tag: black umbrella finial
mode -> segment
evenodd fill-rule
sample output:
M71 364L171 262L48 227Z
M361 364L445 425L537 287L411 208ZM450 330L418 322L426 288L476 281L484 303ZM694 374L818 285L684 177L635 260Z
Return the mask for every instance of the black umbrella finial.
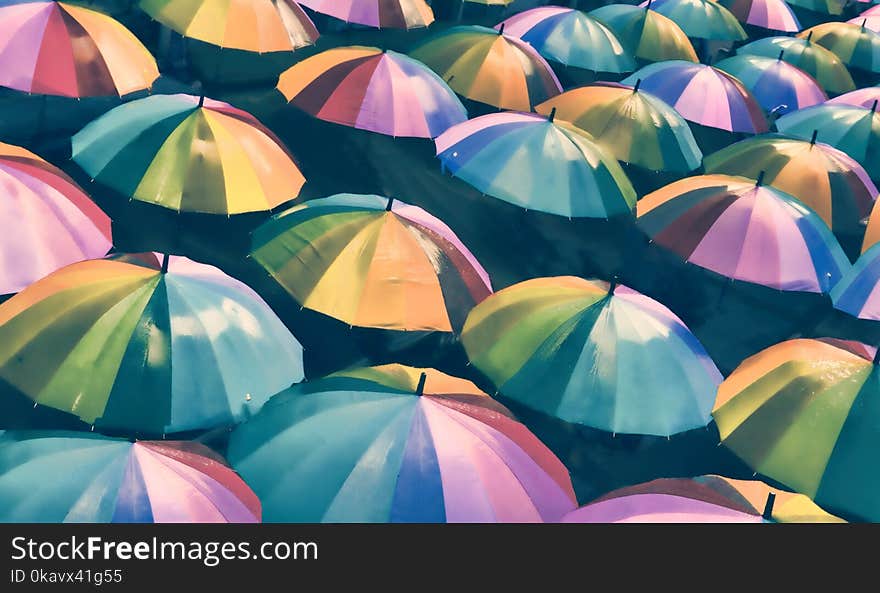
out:
M425 385L427 377L427 374L424 372L422 372L419 379L416 389L416 394L421 396L424 392Z
M640 77L636 82L633 88L633 92L636 93L639 91L640 85L642 80Z
M785 51L784 49L781 49L778 55L778 56L777 60L782 62Z
M769 521L771 519L776 496L775 492L769 492L762 515L762 518Z
M813 30L810 30L806 39L806 42L811 42L812 34L813 36Z
M876 98L873 102L871 109L871 112L874 113L876 112L878 104L878 100Z
M498 32L499 35L503 35L505 27L505 23L503 22L502 22L499 27Z
M608 290L607 295L609 296L613 296L614 292L617 287L619 283L619 278L616 273L609 282Z
M555 119L557 108L553 107L548 117L548 122L553 122Z
M759 174L756 181L755 186L758 187L762 186L766 171L762 170Z
M385 210L389 212L392 210L394 199L393 197L389 197L386 206Z
M861 29L865 29L866 24L867 20L867 18L864 18L861 24Z
M199 98L198 107L202 107L204 104L205 96L203 88L203 85L200 80L193 81L193 90L199 94Z
M162 274L166 274L168 272L169 264L170 257L168 253L164 253L161 266L161 272Z
M816 144L817 137L818 133L818 129L814 129L812 133L811 139L810 142L811 146Z

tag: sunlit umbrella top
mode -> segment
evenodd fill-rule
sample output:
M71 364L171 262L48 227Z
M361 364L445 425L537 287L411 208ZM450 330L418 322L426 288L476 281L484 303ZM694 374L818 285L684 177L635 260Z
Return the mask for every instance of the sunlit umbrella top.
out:
M784 0L719 0L720 4L727 8L741 23L773 31L788 32L795 32L800 31L801 25L791 8Z
M855 68L874 73L880 72L880 35L861 24L834 22L817 25L798 34L800 38L810 37L813 42L828 49L840 58L842 62L851 68Z
M746 39L747 35L735 16L720 3L713 0L645 0L639 6L651 9L671 19L691 38L718 40L740 41Z
M589 14L610 28L633 57L648 61L673 60L677 59L698 62L698 57L688 37L674 21L653 10L625 4L610 4L593 10Z
M427 27L435 20L431 6L423 0L297 0L300 4L320 13L326 14L346 22L379 28L408 29Z

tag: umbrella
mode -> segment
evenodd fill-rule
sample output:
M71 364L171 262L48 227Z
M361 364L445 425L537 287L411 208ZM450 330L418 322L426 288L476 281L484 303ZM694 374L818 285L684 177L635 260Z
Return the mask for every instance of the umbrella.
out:
M725 175L702 175L678 181L644 197L638 204L638 226L655 242L679 255L683 260L730 278L788 291L828 293L850 266L847 258L829 229L818 215L795 198L779 190L762 184L762 177L757 181Z
M876 101L880 100L880 86L872 86L851 91L828 100L827 103L832 104L852 105L867 108L871 108Z
M369 195L340 194L332 197L313 200L275 215L257 228L252 237L251 257L259 264L302 306L340 320L352 326L400 330L457 331L471 308L491 293L491 285L487 274L476 259L443 222L417 207L392 199Z
M300 4L320 13L325 14L346 22L379 28L408 29L427 27L435 20L431 6L423 0L297 0Z
M757 179L763 173L764 182L796 198L816 212L837 235L860 235L863 231L862 222L869 214L879 191L862 167L848 155L826 144L776 134L753 137L734 144L706 157L704 163L706 173L720 173Z
M880 33L880 14L875 14L871 15L863 14L849 20L846 22L867 28L876 33Z
M313 23L295 0L241 0L234 2L219 0L140 0L140 8L153 18L181 35L220 47L260 53L273 52L288 52L314 44L319 34Z
M82 7L52 0L5 0L0 6L0 85L25 92L78 98L95 96L124 95L149 88L159 75L155 60L137 38L116 20L101 13Z
M562 523L763 523L763 517L688 497L658 493L647 493L609 498L583 506L563 517Z
M0 238L0 294L8 294L20 291L31 283L68 264L105 255L112 246L111 221L77 184L60 170L26 149L0 142L0 219L5 223Z
M456 26L433 36L414 49L410 55L428 66L438 74L459 94L469 99L500 108L528 111L535 105L561 92L562 88L551 67L531 45L513 36L483 26Z
M645 61L658 61L678 59L699 62L696 53L688 37L673 21L653 10L624 4L609 4L592 11L588 14L609 27L632 56Z
M176 441L130 441L83 433L52 431L10 431L0 435L0 522L12 523L258 523L261 516L260 502L247 485L212 451L199 443Z
M880 411L877 366L859 345L810 339L794 339L775 345L745 360L721 385L713 413L723 444L756 471L809 497L832 512L849 514L871 521L880 520L880 473L873 454L878 445L876 428Z
M680 319L658 302L627 287L573 277L530 279L497 292L472 311L462 333L462 341L471 363L492 381L499 393L531 409L570 423L581 424L610 432L666 436L708 425L717 387L722 378L708 354Z
M658 98L637 88L611 83L599 83L567 91L537 107L536 112L547 115L555 109L559 118L572 123L579 128L587 132L611 154L621 161L650 169L686 173L700 166L702 154L687 123L674 109Z
M880 291L878 287L880 283L880 247L874 242L858 259L851 270L846 274L835 287L831 294L832 300L835 308L861 319L880 320Z
M753 95L766 112L782 114L827 101L827 97L815 79L801 70L782 60L783 53L775 59L747 54L738 55L723 60L716 64L717 68L726 72L737 78Z
M820 140L842 151L860 163L874 180L880 179L880 161L878 157L880 145L880 115L876 111L876 100L870 108L833 104L818 105L788 114L776 121L776 127L783 133L803 139L812 138L814 131Z
M839 57L846 66L874 73L880 72L880 35L861 25L851 23L831 22L818 25L797 34L802 38L811 37L813 42L827 49Z
M633 85L640 80L640 88L658 97L673 107L687 120L700 125L732 132L756 134L767 130L767 122L756 99L738 79L719 69L706 65L677 60L648 65L623 80L623 84Z
M810 35L803 39L782 36L766 38L755 41L743 46L738 49L738 54L745 54L776 58L782 55L782 60L798 68L813 77L823 89L830 94L842 93L855 89L855 84L848 70L841 60L833 53L821 46L812 42Z
M73 160L95 180L128 197L179 211L212 213L226 215L269 210L297 196L305 180L289 154L277 138L254 117L225 103L187 95L154 95L119 106L89 124L72 138Z
M636 193L617 161L598 145L589 134L565 122L532 114L510 112L485 115L453 127L436 139L437 155L446 170L486 194L524 208L569 217L608 218L620 215L630 215L636 200Z
M801 8L824 15L838 16L843 14L847 1L845 0L785 0L789 5Z
M278 86L289 102L319 119L388 135L434 138L453 125L467 120L467 112L455 94L438 75L419 62L402 54L369 47L351 46L327 50L300 62L280 75Z
M260 497L266 522L420 522L553 522L577 505L566 467L525 426L514 420L508 411L469 383L430 369L416 369L394 365L339 372L323 379L295 386L275 396L260 413L231 432L228 459Z
M68 412L103 430L153 435L210 428L235 423L263 404L269 396L303 377L302 348L262 299L250 288L213 267L178 257L165 258L162 269L113 260L93 260L72 264L35 283L0 305L0 378L39 404Z
M688 37L700 39L715 40L742 41L748 37L735 16L722 5L714 0L646 0L638 6L651 9L667 17L678 25Z
M797 32L801 30L801 25L791 8L784 0L719 0L720 4L726 8L742 23L767 30L785 32Z
M597 72L618 73L631 72L636 69L635 63L624 49L612 31L598 21L578 10L554 6L548 6L531 9L508 18L495 28L500 29L503 25L507 34L518 38L533 46L544 58L563 65Z

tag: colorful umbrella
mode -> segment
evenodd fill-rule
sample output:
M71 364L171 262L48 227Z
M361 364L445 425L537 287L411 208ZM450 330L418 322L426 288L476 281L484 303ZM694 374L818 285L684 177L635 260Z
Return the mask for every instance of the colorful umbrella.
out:
M785 0L789 5L801 8L817 13L826 15L837 16L842 15L847 2L846 0Z
M328 15L346 22L379 28L408 29L427 27L435 20L431 6L423 0L297 0L300 4L320 13Z
M851 68L855 68L874 73L880 72L880 35L861 25L851 23L831 22L818 25L799 33L798 37L805 38L810 36L813 42L827 49L839 57L844 64Z
M548 116L555 109L558 117L587 132L611 154L621 161L650 169L686 173L700 166L702 154L687 123L675 110L658 98L637 88L611 83L597 83L592 85L570 90L536 107L537 112Z
M724 445L756 471L807 496L831 511L850 514L871 521L880 521L880 470L873 459L879 443L876 427L880 419L877 365L862 353L863 348L852 348L847 343L797 339L777 344L745 360L721 385L713 414Z
M485 115L455 126L436 139L437 155L446 170L486 194L527 209L570 217L607 218L630 214L636 202L636 193L619 164L600 147L589 134L567 123L532 114L510 112Z
M337 373L323 379L293 387L273 397L260 413L231 432L228 459L260 497L266 522L450 522L553 522L577 505L566 468L528 429L472 384L433 370L391 365Z
M33 282L68 264L105 255L112 248L111 221L77 184L60 170L26 149L0 142L0 219L5 223L0 238L0 295L18 292Z
M705 172L735 175L756 179L763 173L764 182L796 198L816 212L834 232L846 235L860 234L863 230L862 222L869 214L879 191L862 167L848 155L826 144L774 134L753 137L734 144L706 157L704 161Z
M313 200L273 216L254 231L250 256L264 268L300 305L356 326L399 330L458 331L471 308L492 292L489 277L476 259L445 224L420 208L392 199L368 195L339 194L331 197Z
M719 0L719 4L725 7L742 23L772 31L789 32L797 32L801 30L801 25L791 8L784 0Z
M568 514L562 519L562 523L763 523L761 516L752 514L691 498L668 494L653 494L649 493L615 497L586 505Z
M0 521L7 523L260 523L261 509L259 500L235 472L229 468L217 454L199 443L176 441L143 441L133 442L84 433L62 432L10 431L0 436Z
M608 26L614 33L632 57L648 61L674 60L679 59L698 63L698 57L688 37L673 21L653 10L624 4L610 4L591 11L589 15Z
M667 17L678 25L688 37L701 39L716 40L741 41L747 38L746 33L735 16L722 5L714 0L646 0L638 6L651 9Z
M771 187L744 178L721 175L703 175L677 181L644 197L638 204L638 225L655 242L679 255L683 260L730 278L788 291L827 293L850 267L848 260L831 232L819 216L792 196Z
M529 408L562 420L611 432L667 436L707 425L721 375L703 348L680 319L660 303L627 287L573 277L529 279L494 294L471 312L462 333L462 341L471 363L491 380L501 394Z
M562 88L552 69L543 57L529 44L515 37L481 26L458 26L439 33L418 46L410 55L427 65L444 79L456 93L467 98L503 109L529 111L535 105L561 92Z
M216 427L237 422L260 407L271 394L303 378L302 347L259 296L247 286L215 268L179 257L166 258L163 269L110 260L93 260L68 266L37 282L0 305L0 377L39 404L68 412L101 429L153 435Z
M859 162L873 179L880 179L880 152L880 115L876 111L876 101L870 109L847 105L830 104L818 105L788 114L776 121L776 127L783 133L803 139L811 139L815 131L819 140L842 151Z
M124 95L149 88L159 75L155 60L137 38L113 18L89 9L53 0L4 0L0 5L0 85L25 92L78 98L95 96Z
M314 44L319 34L313 23L295 0L239 0L235 2L220 0L140 0L140 8L153 18L181 35L221 47L261 53L270 52L288 52Z
M738 79L755 97L765 112L782 114L827 101L827 97L817 82L808 74L782 60L783 55L781 51L776 59L746 54L737 55L723 60L716 64L717 68L727 72Z
M867 108L871 108L876 101L880 101L880 86L872 86L851 91L828 100L827 103L834 104L852 105Z
M530 44L545 58L560 64L597 72L618 73L631 72L636 69L635 62L625 51L615 35L604 25L582 12L574 9L554 6L548 6L531 9L515 15L502 22L495 29L505 28L505 32Z
M277 138L254 117L225 103L186 95L157 95L127 103L110 111L85 127L72 138L73 160L95 180L128 197L179 211L212 213L226 215L269 210L298 196L305 180L289 154Z
M853 79L843 62L833 53L823 47L812 42L810 35L804 39L782 36L761 39L750 43L739 48L737 53L762 56L770 58L776 58L782 55L782 60L798 68L813 77L828 94L835 94L847 92L856 88Z
M687 120L704 126L732 132L757 134L767 130L767 122L756 99L740 81L726 72L710 66L677 60L648 65L623 80L623 84L633 85L640 80L640 88L658 97L673 107Z
M875 243L861 255L852 268L840 281L835 287L831 294L834 307L861 319L880 320L880 264L880 247Z
M293 105L322 120L393 136L433 138L439 135L451 126L467 120L467 112L456 95L439 76L418 61L396 52L358 46L350 46L328 50L300 62L281 74L277 87Z

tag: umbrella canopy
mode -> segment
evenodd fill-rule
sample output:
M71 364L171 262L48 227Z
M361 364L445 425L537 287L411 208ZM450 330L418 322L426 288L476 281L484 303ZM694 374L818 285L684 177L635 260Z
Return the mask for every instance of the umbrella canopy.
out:
M828 100L827 103L832 104L854 105L870 109L876 101L880 101L880 86L872 86L851 91Z
M660 14L664 15L677 24L688 37L700 39L738 41L746 39L747 35L735 16L721 4L712 0L646 0L638 6L648 7Z
M113 18L86 8L52 0L4 0L0 5L0 85L24 92L77 98L94 96L123 95L150 88L159 73L154 58L135 36Z
M638 204L638 225L655 242L679 255L682 259L731 279L740 280L782 290L827 293L850 267L847 258L829 229L817 214L786 193L752 180L724 175L702 175L675 182L644 197Z
M824 47L839 57L844 64L851 68L855 68L874 73L880 72L880 35L862 25L838 22L831 22L818 25L799 33L798 37L805 38L809 36L814 43Z
M354 326L397 330L458 331L471 308L492 292L489 277L476 259L445 224L420 208L392 199L369 195L340 194L332 197L313 200L275 215L254 231L250 255L301 305Z
M298 0L299 4L320 13L328 15L346 22L379 28L403 29L407 30L417 28L428 27L434 20L434 15L430 5L423 0Z
M518 38L533 46L544 58L563 65L598 72L618 73L631 72L636 69L635 63L625 50L612 31L598 21L580 11L569 8L554 6L546 6L528 10L510 17L495 28L504 27L507 34Z
M590 135L569 123L531 114L510 112L485 115L453 127L436 139L437 155L446 170L486 194L527 209L570 217L605 218L630 214L636 202L636 193L617 161L596 143Z
M653 94L672 106L687 120L700 125L732 132L756 134L767 130L767 123L758 101L739 80L724 71L707 65L677 60L648 65L623 80L623 84L633 85L640 81L640 88Z
M261 517L261 505L256 496L234 471L230 469L216 453L199 443L176 441L143 441L133 442L84 433L25 431L8 431L0 436L0 522L12 523L258 523Z
M172 256L165 261L167 271L122 261L94 260L72 264L35 283L0 306L0 377L39 404L68 412L99 428L120 432L155 435L227 425L241 420L279 390L303 378L302 347L261 298L250 288L213 267Z
M105 255L112 248L111 221L107 216L72 179L60 170L26 149L0 142L0 220L4 223L0 238L0 295L18 292L33 282L68 264Z
M825 102L828 98L816 80L801 70L784 61L781 54L776 59L746 54L741 54L723 60L716 64L717 68L725 71L738 79L754 96L763 109L768 113L773 112L782 114L813 105Z
M589 133L608 152L621 161L650 169L686 173L700 166L702 154L687 123L680 114L660 99L638 88L612 83L598 83L567 91L535 108L538 113L548 115L555 109L558 117Z
M833 104L818 105L788 114L776 121L776 127L783 133L803 139L810 139L816 131L818 139L844 152L861 164L874 180L880 179L880 123L880 115L876 111L876 100L870 108Z
M869 15L865 13L847 21L849 23L865 27L876 33L880 32L880 14Z
M861 319L880 320L880 247L875 243L862 254L851 269L835 287L831 294L834 307Z
M842 15L845 7L847 3L846 0L785 0L788 4L817 13L826 15L837 16Z
M313 23L295 0L239 0L232 2L225 0L140 0L140 7L155 20L184 36L221 47L261 53L291 51L314 44L319 34Z
M859 234L863 231L862 221L869 215L879 191L862 167L848 155L826 144L774 134L753 137L734 144L706 157L704 163L706 173L717 173L741 176L756 179L763 173L764 182L796 198L816 212L834 232L846 235Z
M278 88L293 105L322 120L393 136L434 138L453 125L467 120L467 112L456 95L441 78L423 64L405 55L369 47L351 46L327 50L298 63L279 76Z
M804 39L782 36L766 38L754 41L739 48L737 54L757 55L772 58L777 58L781 55L783 60L812 76L825 91L830 94L844 93L856 89L855 84L845 64L833 53L821 46L812 42L810 35Z
M866 252L871 247L880 241L880 213L880 206L878 206L878 200L875 200L874 206L869 216L862 245L862 253Z
M772 31L789 32L797 32L801 30L801 25L790 6L783 0L719 0L720 4L726 8L742 23Z
M679 59L698 63L698 57L688 37L673 21L653 10L625 4L610 4L591 11L589 15L608 26L614 33L631 56L649 62Z
M710 503L688 497L661 493L647 493L615 497L588 504L568 514L562 519L562 523L763 523L761 516L747 513L724 506Z
M504 109L528 111L535 105L562 92L562 87L551 67L531 45L513 36L483 26L457 26L431 37L410 53L411 57L426 64L446 81L455 92L469 99Z
M90 123L72 138L73 160L95 180L130 198L178 211L197 212L227 215L269 210L298 196L305 179L280 141L254 117L225 103L187 95L156 95L121 105Z
M745 360L721 385L713 414L724 445L756 471L809 497L833 512L846 513L871 521L880 521L880 471L872 455L878 445L876 428L880 412L877 365L864 355L863 348L852 348L846 342L797 339L777 344Z
M721 375L703 348L679 318L661 304L627 287L573 277L530 279L495 293L470 313L461 337L471 363L490 378L501 394L532 409L562 420L611 432L667 436L707 425Z
M433 370L390 365L339 372L323 379L295 386L275 396L258 415L235 429L230 436L228 459L260 497L266 522L550 522L577 506L567 469L532 433L472 384Z

